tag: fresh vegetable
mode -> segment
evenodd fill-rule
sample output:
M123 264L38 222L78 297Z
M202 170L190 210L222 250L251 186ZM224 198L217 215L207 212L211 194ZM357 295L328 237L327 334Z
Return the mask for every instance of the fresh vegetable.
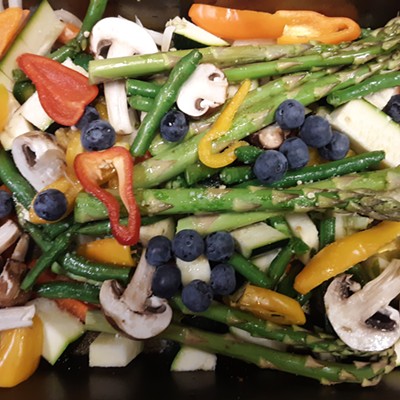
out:
M113 147L102 152L82 153L75 158L74 166L76 175L85 190L95 196L104 203L108 211L112 230L115 237L121 244L130 245L136 244L139 238L140 216L138 207L132 190L133 174L133 162L128 151L121 147ZM104 170L111 168L106 164L110 164L117 171L119 183L119 194L124 205L128 212L128 226L120 225L119 219L120 215L120 205L113 195L100 187L100 184L104 176Z
M48 115L55 121L62 125L71 126L75 124L83 114L86 105L87 105L96 98L98 94L98 90L97 86L88 84L87 79L81 74L62 65L58 62L45 57L39 56L32 54L23 54L18 59L18 65L24 71L34 84L39 94L40 101Z

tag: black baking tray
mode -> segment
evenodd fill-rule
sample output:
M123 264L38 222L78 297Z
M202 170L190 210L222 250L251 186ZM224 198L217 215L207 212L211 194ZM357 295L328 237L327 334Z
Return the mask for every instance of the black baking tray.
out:
M160 354L148 353L139 355L127 368L88 368L87 356L65 356L53 367L42 361L38 370L29 380L12 389L0 389L0 400L75 400L166 399L181 400L185 399L229 400L289 399L337 400L398 400L400 393L400 371L396 371L385 377L378 386L365 388L350 384L324 386L313 380L270 370L261 370L256 367L223 357L218 358L217 368L215 372L170 372L169 367L174 354L173 347L165 350ZM300 1L258 0L214 1L204 1L206 3L234 6L240 8L251 6L255 9L270 11L278 9L312 9L334 15L348 15L356 18L362 26L378 27L383 25L391 18L400 13L400 0L382 0L378 1L362 0L308 0ZM167 20L179 14L184 16L189 8L191 1L167 0L123 0L109 2L106 13L110 15L121 15L128 18L134 18L136 14L147 27L154 29L161 28ZM67 9L82 17L89 2L80 0L49 0L53 7ZM35 1L24 2L24 6L33 6Z

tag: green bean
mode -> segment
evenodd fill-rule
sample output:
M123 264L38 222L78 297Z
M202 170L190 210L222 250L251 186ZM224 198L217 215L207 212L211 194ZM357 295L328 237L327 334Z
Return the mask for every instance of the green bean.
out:
M56 238L52 244L38 259L36 263L32 269L28 273L25 277L21 284L21 289L28 290L32 288L40 274L49 267L51 266L51 264L67 251L71 242L74 238L77 227L74 226L61 234Z
M141 124L136 137L133 142L130 150L133 156L143 156L148 149L154 137L162 118L175 102L178 94L178 91L183 84L195 70L203 55L197 50L193 50L186 56L182 58L172 70L167 81L156 96L154 100L154 106L152 110L147 113Z
M154 101L153 99L138 95L133 95L128 98L128 103L130 107L138 111L149 112L154 108Z
M335 240L335 221L336 221L335 217L326 217L320 221L319 228L319 245L320 249L324 248L326 246L331 243Z
M348 88L332 92L331 94L327 96L327 102L332 105L336 107L352 100L361 98L369 94L377 92L383 89L395 87L400 85L400 71L395 71L397 72L393 72L378 74L373 76L360 83L353 85Z
M237 148L236 148L234 152L236 156L238 161L242 162L245 164L253 164L257 158L264 150L258 147L249 145L250 146L241 146Z
M127 79L126 84L127 95L130 96L137 95L154 99L157 95L161 89L161 85L154 83L146 81L135 79Z
M74 253L66 253L60 260L60 264L65 271L91 280L101 282L110 279L116 279L126 284L129 280L133 269L128 267L124 267L90 261L85 258Z
M47 240L52 240L72 226L74 222L73 217L69 217L65 219L55 223L43 225L43 233L46 237Z
M281 249L277 255L272 261L267 271L267 276L271 279L273 283L273 287L275 287L284 274L294 253L293 243L290 240L287 245Z
M190 165L186 168L184 173L187 184L191 186L201 181L209 178L216 174L220 169L211 168L205 165L200 162L195 163Z
M250 261L239 253L234 253L232 257L229 259L228 263L233 266L236 271L243 276L250 282L258 286L269 289L273 287L273 282L269 277Z
M100 288L94 285L84 282L62 281L56 281L52 282L49 282L36 286L34 290L41 297L49 298L54 299L74 299L86 302L93 304L99 304L99 294Z
M237 166L233 167L226 167L222 169L219 175L220 178L223 183L229 186L231 185L238 184L249 181L251 179L255 178L253 171L251 166Z
M287 188L310 182L314 182L332 178L336 176L346 175L352 173L365 171L372 167L376 167L384 158L386 154L382 151L372 151L345 158L341 160L333 161L323 164L305 167L299 170L291 171L287 172L285 176L280 181L273 183L267 186L274 188ZM239 184L235 187L245 187L251 185L261 186L261 184L258 180L254 180Z
M15 165L12 159L8 153L4 148L0 146L0 179L12 192L18 201L21 203L24 208L29 208L30 205L33 199L36 194L35 190L24 177L20 174Z
M52 245L52 243L45 239L45 236L41 227L41 226L26 221L23 226L24 231L28 233L30 236L35 242L38 247L43 251L47 251Z

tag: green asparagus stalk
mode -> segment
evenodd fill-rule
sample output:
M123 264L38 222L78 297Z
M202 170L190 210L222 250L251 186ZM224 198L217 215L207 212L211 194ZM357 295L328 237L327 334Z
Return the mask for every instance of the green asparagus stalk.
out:
M182 326L171 324L165 331L161 333L160 337L171 340L206 351L224 355L255 364L261 368L275 369L318 380L321 384L345 383L343 382L358 383L364 386L376 385L383 375L394 369L396 358L392 349L381 353L378 361L374 362L356 363L341 363L325 361L316 359L309 355L303 355L280 351L254 344L241 341L229 334L221 335Z
M180 59L188 54L191 50L180 50L153 54L149 55L141 55L103 60L94 60L89 63L89 78L92 84L97 84L109 80L124 78L128 77L133 78L143 76L147 76L168 71L172 69ZM224 47L208 47L199 49L203 57L202 63L212 63L220 67L243 64L260 61L275 60L284 57L294 57L298 56L313 47L307 44L302 44L298 45L278 45L256 46Z
M400 72L398 71L380 74L379 74L367 79L361 83L350 87L349 88L335 91L327 96L327 102L332 105L336 107L340 105L355 99L361 98L369 94L374 93L383 89L395 87L400 85Z
M234 119L232 127L218 142L217 151L235 140L240 140L270 124L274 121L274 114L277 107L287 98L296 99L304 105L308 105L324 97L338 87L344 88L367 78L385 67L388 61L384 62L369 63L355 68L350 68L322 78L318 80L308 82L287 93L273 97L268 101L252 106L241 113ZM170 179L174 176L184 172L188 165L195 163L198 159L197 148L199 142L205 133L201 133L178 145L169 151L164 152L135 166L135 179L134 186L139 187L150 187L157 186L162 182Z

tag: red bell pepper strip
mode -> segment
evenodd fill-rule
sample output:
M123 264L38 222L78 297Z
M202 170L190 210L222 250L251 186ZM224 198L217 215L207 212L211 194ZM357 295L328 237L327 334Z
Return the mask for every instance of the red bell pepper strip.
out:
M56 122L61 125L67 126L71 126L76 124L83 114L85 107L97 97L99 91L97 86L89 84L88 78L80 73L69 68L47 57L26 53L17 58L17 63L24 73L31 79L37 90L41 104L48 115Z
M133 191L133 159L129 151L123 147L115 146L103 151L79 153L76 157L74 163L74 168L76 175L86 192L90 193L98 199L106 206L109 216L112 232L117 241L123 245L133 245L137 243L139 239L140 225L140 212ZM120 205L118 201L111 193L100 187L104 180L103 173L107 174L112 167L117 172L119 193L121 199L128 212L128 225L120 225Z

